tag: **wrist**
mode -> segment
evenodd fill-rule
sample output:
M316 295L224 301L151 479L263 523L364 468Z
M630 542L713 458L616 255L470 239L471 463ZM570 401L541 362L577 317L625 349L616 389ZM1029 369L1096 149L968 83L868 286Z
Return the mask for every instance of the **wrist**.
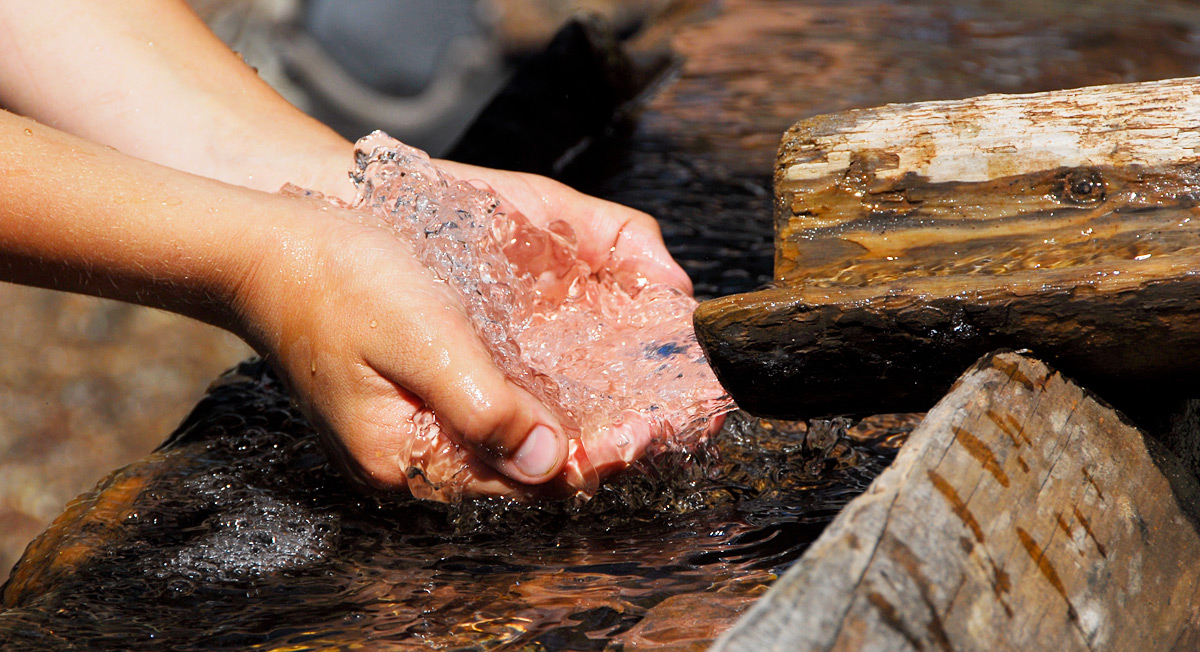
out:
M349 203L354 199L356 190L349 176L354 160L353 144L307 116L300 114L291 116L282 123L268 126L254 121L230 129L223 142L241 144L236 147L227 147L214 154L206 176L260 191L275 193L288 183Z
M343 315L322 308L338 297L340 285L338 279L346 275L338 261L353 254L355 236L360 236L361 222L372 220L369 216L345 211L323 201L301 197L266 195L256 203L256 213L241 238L231 249L230 269L237 271L223 280L229 308L226 322L220 325L241 337L262 354L293 354L291 350L298 340L327 326L327 320L341 320Z
M181 159L169 152L161 152L145 158L171 167L253 190L275 193L289 183L346 201L353 200L355 190L349 175L354 159L354 146L331 129L274 96L253 101L243 100L244 106L217 106L207 111L207 117L213 124L204 133L186 137L205 139L200 142L182 143L180 149L188 155Z
M194 177L197 184L189 187L176 210L159 215L152 213L145 216L145 223L149 226L144 249L140 251L132 247L124 253L131 259L108 271L116 279L111 283L112 291L101 289L94 294L148 305L191 317L230 331L246 340L244 295L262 274L266 262L263 253L270 244L269 234L279 220L274 205L285 202L283 198Z
M316 202L277 196L264 196L238 241L230 243L229 249L222 254L231 273L220 277L220 291L226 311L219 326L238 335L263 356L277 350L284 337L289 313L295 314L306 293L311 297L312 289L305 293L305 286L315 282L316 255L313 238L306 237L304 220L292 219L293 204Z

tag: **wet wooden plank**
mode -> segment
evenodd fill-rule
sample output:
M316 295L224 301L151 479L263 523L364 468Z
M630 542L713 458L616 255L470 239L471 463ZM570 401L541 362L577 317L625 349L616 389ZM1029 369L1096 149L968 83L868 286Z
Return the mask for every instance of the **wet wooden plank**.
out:
M1197 153L1200 149L1200 77L1019 95L992 95L956 101L930 102L853 111L801 121L784 136L776 168L776 280L857 285L909 275L1000 274L1014 270L1051 268L1195 250L1200 243L1197 228L1174 211L1149 210L1167 207L1194 208L1200 187Z
M808 415L914 411L933 405L962 370L985 352L1001 348L1030 348L1105 396L1114 396L1125 410L1193 391L1200 357L1200 285L1191 260L1157 257L1142 261L1064 270L1036 270L997 277L917 276L866 287L787 287L725 297L703 303L695 315L697 334L719 378L743 409L758 415L788 418Z
M743 408L762 414L793 419L827 413L920 410L941 394L966 363L997 347L1031 348L1089 385L1119 396L1176 391L1199 367L1197 322L1200 258L1200 77L1023 95L993 95L957 101L895 105L823 116L800 122L785 135L776 168L775 289L705 302L696 313L697 330L719 376Z
M962 650L1196 650L1200 620L1200 538L1196 530L1197 485L1120 415L1044 363L1012 352L984 357L929 414L892 465L863 495L850 504L797 564L772 589L712 650L723 652L738 650Z

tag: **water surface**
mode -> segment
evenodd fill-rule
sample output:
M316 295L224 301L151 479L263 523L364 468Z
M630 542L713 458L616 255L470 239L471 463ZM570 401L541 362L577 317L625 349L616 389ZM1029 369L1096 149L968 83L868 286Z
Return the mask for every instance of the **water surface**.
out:
M913 416L876 417L859 425L840 420L805 423L766 422L735 413L711 449L660 457L605 487L588 504L554 503L531 506L496 500L445 505L391 496L365 496L329 467L314 432L292 411L281 388L260 363L244 365L201 403L176 436L155 454L113 475L100 489L76 502L27 552L5 589L0 634L4 649L78 644L90 649L328 649L362 643L374 649L572 650L701 648L727 627L818 534L827 522L880 471L917 418Z

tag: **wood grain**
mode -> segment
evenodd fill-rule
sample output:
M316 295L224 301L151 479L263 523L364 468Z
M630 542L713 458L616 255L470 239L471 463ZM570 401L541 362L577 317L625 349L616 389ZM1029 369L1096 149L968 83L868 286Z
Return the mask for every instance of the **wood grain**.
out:
M1129 400L1189 391L1200 368L1200 301L1200 77L1022 95L993 95L957 101L893 105L817 117L797 123L784 137L776 167L775 288L704 302L695 314L698 336L720 378L743 409L779 418L926 410L968 363L996 347L1028 348L1108 396Z
M729 296L701 304L695 315L696 332L720 380L742 408L754 414L783 418L837 414L864 414L927 409L945 393L955 378L981 354L998 348L1033 349L1125 410L1192 393L1200 363L1200 285L1188 259L1157 257L1120 264L1015 273L1001 277L915 276L865 287L785 287Z
M987 356L961 378L912 435L892 466L841 514L797 564L712 649L716 651L1011 650L1196 650L1200 614L1196 484L1122 417L1067 378L1035 359L1010 352Z

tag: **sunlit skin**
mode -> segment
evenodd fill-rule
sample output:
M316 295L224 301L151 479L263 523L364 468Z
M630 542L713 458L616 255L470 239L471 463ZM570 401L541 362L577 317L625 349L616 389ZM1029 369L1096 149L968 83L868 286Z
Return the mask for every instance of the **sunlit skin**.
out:
M394 450L411 432L411 417L424 405L431 406L445 429L499 475L481 493L559 478L569 458L563 428L539 402L504 377L474 334L456 297L371 217L310 200L273 194L287 181L347 200L354 194L347 175L352 145L287 103L212 34L181 0L49 0L40 3L0 0L0 103L13 111L0 114L0 279L124 300L189 315L237 333L274 364L351 475L376 488L401 489L407 482ZM691 291L690 281L668 254L651 216L583 195L547 178L440 162L454 177L482 180L538 225L565 219L579 232L580 256L595 268L618 261L649 279Z

